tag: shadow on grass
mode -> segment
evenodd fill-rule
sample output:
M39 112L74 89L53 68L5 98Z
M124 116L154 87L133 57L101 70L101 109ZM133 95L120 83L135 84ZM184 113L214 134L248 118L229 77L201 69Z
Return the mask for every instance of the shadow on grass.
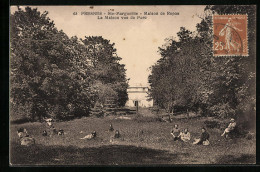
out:
M166 152L168 151L157 150L140 147L120 145L108 145L99 147L91 148L80 148L72 146L65 147L63 146L52 146L34 145L29 147L25 147L12 142L11 146L10 161L12 165L16 166L23 165L129 165L133 164L137 165L154 164L174 164L182 162L182 157L190 156L186 153L173 154Z
M13 124L21 124L30 122L28 118L19 118L21 119L11 120L10 123Z
M247 154L242 154L238 157L233 155L229 155L221 156L216 159L216 163L219 164L254 164L256 161L256 157L255 155Z

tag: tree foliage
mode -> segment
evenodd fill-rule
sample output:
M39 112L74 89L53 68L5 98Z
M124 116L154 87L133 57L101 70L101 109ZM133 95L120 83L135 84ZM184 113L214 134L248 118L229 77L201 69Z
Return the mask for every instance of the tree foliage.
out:
M249 56L245 56L243 57L239 56L231 58L225 61L229 61L223 65L228 69L232 68L232 70L226 72L228 77L225 78L230 78L231 82L228 82L228 86L234 90L232 100L234 101L232 109L236 110L236 115L240 120L248 123L252 126L256 125L254 124L256 112L256 96L255 98L256 90L256 6L250 5L252 6L246 5L233 5L225 6L216 5L212 6L207 6L204 11L210 11L214 14L244 14L248 16L248 23L247 27Z
M151 67L151 74L149 77L149 81L151 88L151 96L160 107L166 108L170 111L180 108L183 110L191 110L196 111L201 108L205 114L221 117L236 116L251 116L244 111L250 111L251 115L255 113L252 107L255 107L255 23L255 6L207 6L205 9L205 15L197 25L197 29L193 32L181 27L177 35L178 39L167 39L167 43L158 49L161 57L156 64ZM249 46L249 57L238 56L234 57L214 57L212 50L212 14L216 13L221 14L247 14L249 19L248 23L248 27L253 29L248 32L249 42L253 42Z
M114 47L115 43L110 43L110 41L105 39L100 36L90 36L88 37L84 37L86 38L81 41L85 44L88 56L91 57L91 61L93 69L93 80L97 83L102 83L96 85L96 89L98 89L100 93L104 89L104 85L107 85L107 89L109 90L112 88L114 92L116 92L117 105L120 106L124 106L128 98L127 91L128 84L126 78L126 73L125 75L126 70L124 64L120 64L119 62L122 58L117 56L116 51ZM99 98L100 100L105 98L99 97Z
M22 11L18 6L18 11L14 12L10 17L10 97L12 113L20 116L24 116L32 120L37 120L45 116L51 116L55 118L63 119L83 116L87 116L93 104L95 104L97 94L93 88L96 79L99 79L107 85L110 81L115 84L119 82L126 84L125 73L124 67L118 63L121 59L116 57L106 58L108 53L112 53L116 52L107 40L102 39L106 42L101 55L91 54L88 48L91 43L84 43L75 36L70 38L62 31L57 30L53 22L47 16L48 12L41 13L35 9L27 7ZM107 64L106 68L101 66L101 62ZM100 41L100 37L92 39L95 41L96 39ZM116 71L116 67L121 68ZM110 75L105 73L110 71Z

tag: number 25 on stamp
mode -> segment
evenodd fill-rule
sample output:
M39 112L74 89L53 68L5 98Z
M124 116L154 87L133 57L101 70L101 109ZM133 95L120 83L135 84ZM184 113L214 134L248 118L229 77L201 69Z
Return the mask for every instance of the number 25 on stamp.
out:
M213 52L214 56L248 56L248 48L247 27L247 15L214 15L213 18Z

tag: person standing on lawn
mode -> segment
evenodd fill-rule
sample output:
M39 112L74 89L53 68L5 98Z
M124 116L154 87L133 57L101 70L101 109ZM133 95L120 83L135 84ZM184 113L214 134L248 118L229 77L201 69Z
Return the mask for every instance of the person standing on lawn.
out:
M179 139L180 131L177 124L176 123L171 131L171 135L173 136L173 140L175 141Z
M184 130L184 131L180 133L180 135L179 136L182 141L187 142L191 139L191 137L190 133L187 128L185 129Z
M227 138L229 133L231 132L235 129L236 125L235 119L231 118L230 123L227 128L226 128L221 136L225 136Z
M193 143L194 144L198 144L198 145L202 144L205 145L209 145L209 136L210 138L209 134L203 126L201 135L199 139L195 139Z

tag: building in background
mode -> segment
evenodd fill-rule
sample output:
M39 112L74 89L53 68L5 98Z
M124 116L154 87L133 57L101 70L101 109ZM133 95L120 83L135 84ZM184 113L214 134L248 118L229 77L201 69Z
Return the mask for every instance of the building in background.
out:
M134 107L138 105L140 107L152 107L153 105L153 100L150 100L148 97L149 87L141 84L133 84L127 89L128 95L129 100L127 101L126 106L130 107Z

